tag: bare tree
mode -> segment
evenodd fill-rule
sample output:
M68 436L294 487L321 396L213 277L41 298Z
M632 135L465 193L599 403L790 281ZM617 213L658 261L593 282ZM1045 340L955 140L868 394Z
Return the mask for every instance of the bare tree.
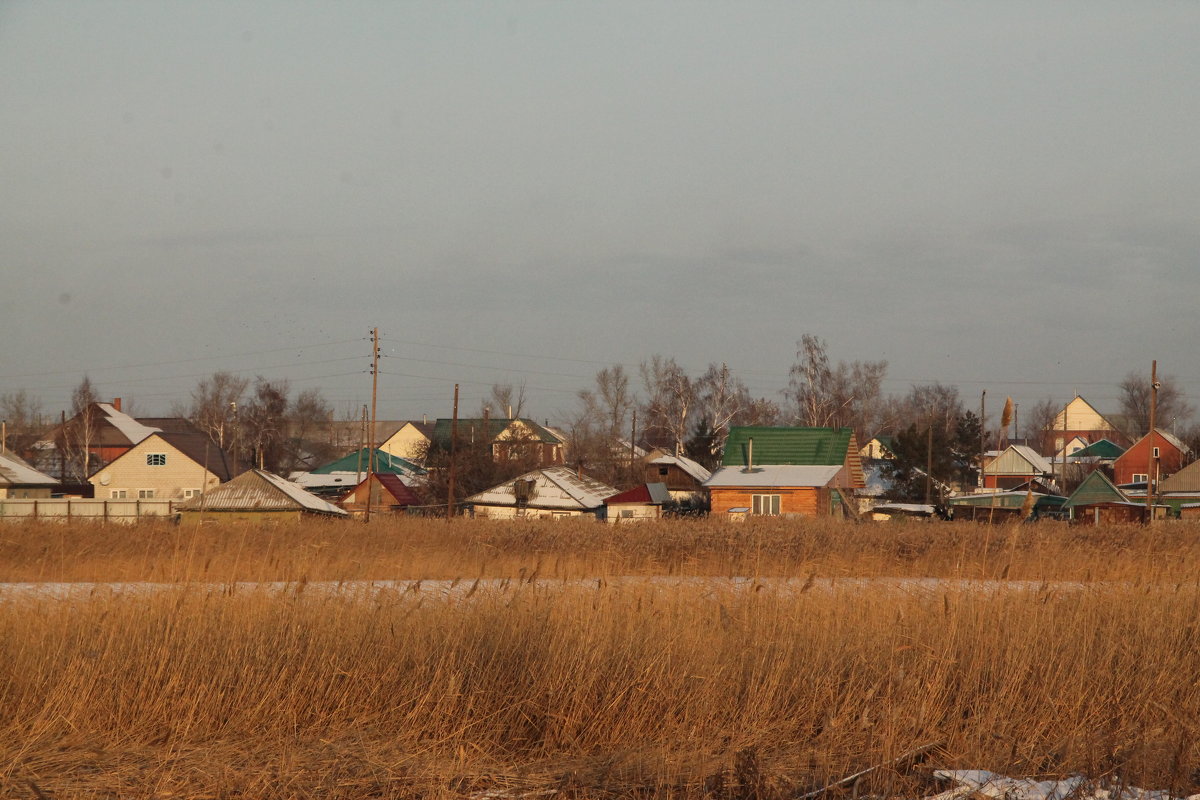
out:
M0 395L0 420L4 421L5 435L5 448L22 456L26 455L28 450L37 440L42 431L42 404L40 399L31 396L23 389L16 392Z
M281 474L287 475L300 470L312 469L326 462L335 455L331 442L330 429L333 413L332 408L325 399L319 389L309 389L301 392L288 406L286 412L286 443L280 468Z
M56 445L61 455L63 477L82 482L90 475L93 467L99 465L99 456L92 451L98 437L101 413L97 407L98 395L89 377L85 376L72 392L71 411L73 417L60 429Z
M1048 397L1021 409L1020 430L1019 435L1034 445L1040 452L1047 453L1059 449L1054 446L1055 435L1052 429L1056 418L1063 409L1055 401Z
M712 363L695 383L698 413L703 431L700 437L703 441L693 451L702 449L705 463L713 464L723 451L731 427L746 410L750 408L753 402L745 385L732 375L726 363Z
M1120 412L1126 428L1125 433L1137 439L1148 432L1151 400L1151 383L1148 375L1131 370L1119 385L1120 395ZM1172 376L1160 377L1156 401L1156 425L1160 428L1169 430L1175 427L1182 427L1193 417L1194 410L1187 400L1176 379Z
M483 409L490 411L489 416L508 418L522 418L526 401L526 384L523 380L515 389L513 384L492 384L490 397L483 402Z
M694 419L692 414L696 401L696 387L683 369L673 359L654 355L650 361L641 363L641 373L647 396L643 407L647 438L663 439L678 453L682 452L689 437Z
M224 449L232 449L237 411L236 404L241 401L250 383L249 379L222 370L200 381L191 393L191 404L181 416L186 416L197 428L206 433L215 444Z
M628 377L621 365L615 365L596 372L594 387L577 391L577 407L569 417L567 428L567 449L570 454L570 461L599 479L614 485L627 481L629 470L629 460L621 440L627 434L626 426L636 399L630 394Z
M830 362L825 341L817 336L806 333L797 344L796 361L791 368L789 386L785 393L794 405L794 417L797 424L810 427L853 427L864 441L875 436L882 427L880 413L884 405L882 387L887 369L887 361L849 363L841 361L834 365Z
M287 380L271 381L259 376L256 381L253 394L246 405L244 414L239 413L238 441L245 447L250 463L272 472L278 472L283 466L285 451L284 442L286 434L289 386Z

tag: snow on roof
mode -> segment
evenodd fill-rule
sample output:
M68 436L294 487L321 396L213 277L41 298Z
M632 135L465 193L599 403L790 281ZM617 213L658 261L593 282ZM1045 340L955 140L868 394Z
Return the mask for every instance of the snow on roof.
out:
M201 496L187 501L180 505L180 510L244 510L257 511L302 510L339 516L348 516L346 511L306 491L301 487L285 479L265 471L256 469L247 471Z
M712 473L697 462L688 458L681 456L675 456L664 454L649 461L650 464L663 465L675 465L679 467L698 482L702 483L706 481L710 478Z
M604 499L617 493L616 489L585 475L579 477L573 469L563 466L556 466L532 471L467 498L467 502L482 505L511 506L517 504L514 483L521 480L534 480L534 486L527 505L533 508L596 509L604 505Z
M754 468L749 473L741 466L725 466L718 468L703 485L710 487L763 487L767 486L794 487L824 487L844 468L842 466L822 465L768 465Z
M6 451L0 451L0 486L54 486L58 484L57 480L39 471L34 469L21 459Z
M147 426L139 422L130 416L118 410L111 403L96 403L97 407L103 411L107 418L107 422L115 428L133 444L138 443L152 434L161 432L160 428Z
M641 485L609 497L604 501L606 505L630 503L639 504L661 505L671 502L671 496L664 483L655 482Z

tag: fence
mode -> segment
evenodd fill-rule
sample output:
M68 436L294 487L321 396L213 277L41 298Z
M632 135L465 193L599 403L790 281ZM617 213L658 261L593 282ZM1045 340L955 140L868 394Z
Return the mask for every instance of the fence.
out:
M21 521L36 520L60 522L77 521L110 522L123 522L130 523L146 518L172 518L176 509L176 502L168 499L119 499L54 498L50 499L0 499L0 519L7 521Z

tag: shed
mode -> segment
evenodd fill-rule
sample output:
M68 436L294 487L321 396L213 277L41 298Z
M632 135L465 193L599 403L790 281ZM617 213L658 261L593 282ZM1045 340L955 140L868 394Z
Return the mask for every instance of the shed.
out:
M50 498L52 493L59 483L56 479L33 468L20 458L8 451L0 451L0 499L35 499Z
M389 513L402 512L410 506L420 505L421 501L411 489L405 485L398 475L387 473L374 473L364 479L338 500L337 505L357 517L365 515L369 498L372 512Z

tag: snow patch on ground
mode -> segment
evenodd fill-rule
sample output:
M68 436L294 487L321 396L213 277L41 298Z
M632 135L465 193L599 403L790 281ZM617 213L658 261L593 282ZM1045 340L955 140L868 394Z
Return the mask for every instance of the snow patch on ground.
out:
M1177 800L1169 792L1158 790L1146 790L1135 787L1103 787L1098 783L1081 776L1074 776L1068 779L1039 781L1031 779L1013 778L982 770L938 770L933 773L938 778L953 781L958 786L924 800L961 800L973 796L979 796L1001 800ZM1200 795L1191 795L1185 800L1200 800Z

